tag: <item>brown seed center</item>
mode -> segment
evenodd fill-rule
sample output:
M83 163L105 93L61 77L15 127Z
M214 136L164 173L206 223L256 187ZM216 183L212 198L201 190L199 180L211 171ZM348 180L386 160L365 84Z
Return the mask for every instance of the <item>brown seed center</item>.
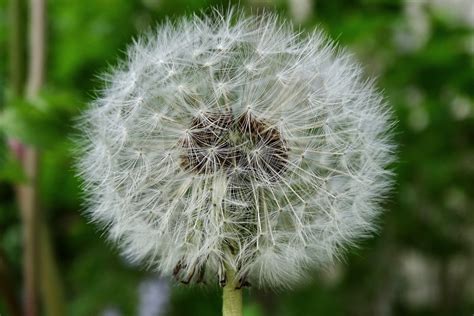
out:
M235 117L231 112L203 112L192 119L189 128L181 140L180 144L184 150L180 158L182 167L186 170L201 174L209 174L221 169L231 173L237 173L263 180L277 180L287 168L288 154L288 149L285 142L277 128L270 125L266 121L255 116L248 112Z

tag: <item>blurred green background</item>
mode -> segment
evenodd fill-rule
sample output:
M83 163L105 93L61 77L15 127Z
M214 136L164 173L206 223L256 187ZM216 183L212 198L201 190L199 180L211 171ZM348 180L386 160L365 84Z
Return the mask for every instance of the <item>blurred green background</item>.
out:
M292 291L263 292L252 288L245 293L245 315L472 315L474 309L474 2L470 0L343 1L279 0L273 1L241 1L240 6L248 11L264 8L278 12L306 30L321 27L342 45L348 47L365 67L367 75L378 77L378 84L393 107L397 121L396 138L399 145L399 161L394 167L397 173L395 191L386 203L387 210L380 219L380 233L349 253L344 261L314 275L314 280ZM73 171L72 128L74 117L91 101L103 83L97 77L124 56L124 51L133 38L166 18L171 19L216 5L227 7L227 2L198 0L81 0L47 0L47 50L45 83L34 102L27 102L22 91L27 74L29 2L22 0L0 0L0 233L0 315L9 315L24 297L22 222L14 188L26 180L19 159L24 143L39 149L38 189L41 214L38 219L42 224L41 261L48 273L41 268L39 300L43 315L54 315L54 304L62 315L220 315L220 292L218 288L190 288L178 285L126 262L104 239L101 232L81 214L81 193ZM20 45L12 50L14 38L20 39ZM19 6L19 16L12 15L15 4Z

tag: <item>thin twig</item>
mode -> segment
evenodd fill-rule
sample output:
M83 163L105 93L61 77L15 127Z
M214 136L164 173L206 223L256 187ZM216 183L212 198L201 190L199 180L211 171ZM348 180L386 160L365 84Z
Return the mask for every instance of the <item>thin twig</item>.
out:
M23 260L23 269L25 293L25 314L28 316L35 316L39 314L39 309L37 295L38 295L39 279L38 275L39 267L39 214L37 184L38 166L39 155L36 149L29 146L25 146L24 156L22 158L22 163L27 181L17 187L18 200L23 222L24 253ZM44 82L45 46L45 5L44 0L31 0L30 5L30 25L29 32L30 36L29 57L29 67L26 91L28 100L34 100L37 96Z

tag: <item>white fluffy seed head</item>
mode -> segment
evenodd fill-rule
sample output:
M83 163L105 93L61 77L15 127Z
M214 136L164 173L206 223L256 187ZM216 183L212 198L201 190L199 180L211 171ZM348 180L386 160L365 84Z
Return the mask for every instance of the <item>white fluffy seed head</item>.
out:
M107 85L102 94L83 115L80 126L84 136L79 144L81 155L78 165L89 201L88 215L101 225L129 258L186 283L215 282L225 283L225 269L234 269L240 285L282 287L294 285L314 268L330 263L347 247L374 232L374 221L380 212L379 202L389 189L391 174L387 167L393 160L393 147L389 133L391 126L390 111L371 81L364 80L359 65L345 52L341 51L319 31L305 36L296 33L291 26L272 15L249 17L230 12L206 18L193 17L160 26L155 32L137 40L128 50L128 60L106 77Z

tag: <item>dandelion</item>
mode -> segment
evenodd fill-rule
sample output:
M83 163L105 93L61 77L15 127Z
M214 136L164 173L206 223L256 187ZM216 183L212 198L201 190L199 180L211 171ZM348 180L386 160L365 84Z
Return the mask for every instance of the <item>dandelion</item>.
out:
M292 287L317 268L329 264L342 255L344 249L374 232L381 201L391 185L391 173L386 167L393 159L393 145L390 138L391 116L381 94L375 90L372 81L363 80L361 68L348 53L339 49L319 31L306 35L298 33L287 23L270 14L258 17L246 17L234 12L206 17L186 17L175 23L167 22L149 35L139 39L129 48L126 61L106 76L107 85L101 95L83 115L80 127L84 134L79 165L89 202L88 215L104 228L111 240L115 241L127 257L184 283L217 283L224 286Z

